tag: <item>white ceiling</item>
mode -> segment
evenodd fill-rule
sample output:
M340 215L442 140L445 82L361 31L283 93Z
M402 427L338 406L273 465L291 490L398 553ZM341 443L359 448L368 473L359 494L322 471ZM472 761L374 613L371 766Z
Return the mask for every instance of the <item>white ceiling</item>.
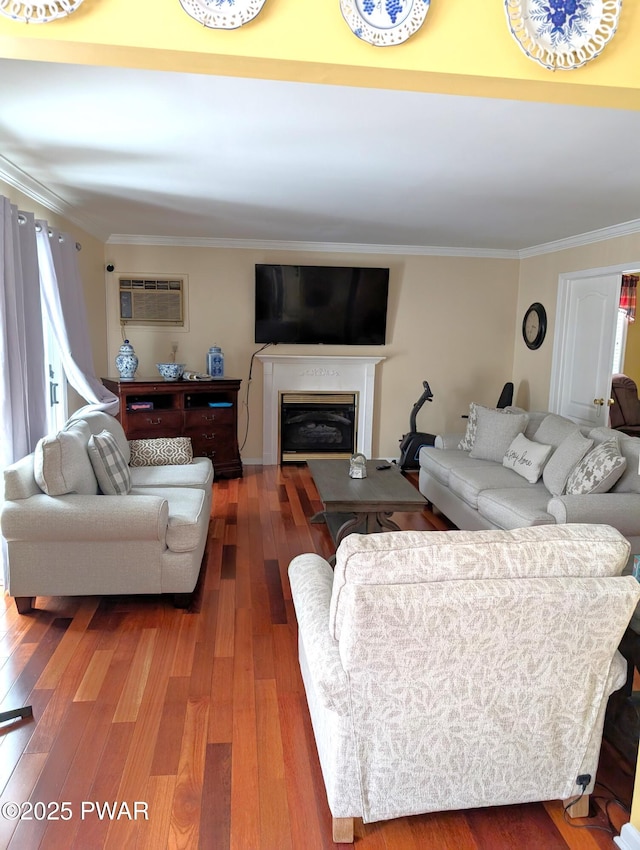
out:
M465 249L472 252L515 252L630 222L626 229L640 230L639 112L442 95L111 68L0 60L0 176L105 240L141 236L181 240L238 240Z

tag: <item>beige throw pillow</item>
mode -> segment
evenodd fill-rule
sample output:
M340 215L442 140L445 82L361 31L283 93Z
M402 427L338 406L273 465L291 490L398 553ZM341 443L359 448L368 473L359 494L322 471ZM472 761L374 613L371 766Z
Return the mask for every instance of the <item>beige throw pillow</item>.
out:
M476 434L474 444L470 452L470 457L478 459L491 460L502 464L504 456L517 434L522 433L526 426L528 419L527 414L515 414L505 413L500 410L492 410L478 406Z
M57 496L72 493L87 495L97 495L98 485L88 454L87 445L91 434L87 423L77 422L72 426L53 435L47 435L39 440L34 451L34 476L39 487L50 496Z
M504 414L522 414L527 412L522 409L514 406L509 406L505 408L491 408L472 402L470 405L465 434L458 444L458 449L466 451L471 451L475 443L479 410L486 410L503 415Z
M568 477L576 466L593 446L593 440L584 437L577 428L564 438L545 466L543 472L543 481L547 489L553 496L561 496L565 491Z
M503 466L512 469L532 484L536 483L540 477L544 466L552 451L552 446L543 444L529 440L522 434L518 434L509 447L503 459Z

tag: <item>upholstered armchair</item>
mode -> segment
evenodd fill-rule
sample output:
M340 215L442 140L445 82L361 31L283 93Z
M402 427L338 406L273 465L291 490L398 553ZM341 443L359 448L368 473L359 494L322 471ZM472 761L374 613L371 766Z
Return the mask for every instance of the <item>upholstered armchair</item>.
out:
M560 799L567 801L567 815L585 815L597 770L605 709L610 694L625 682L626 662L616 650L640 596L640 584L631 576L619 575L627 562L630 544L616 530L604 525L546 526L504 531L399 532L347 536L338 549L335 571L317 554L300 555L290 563L289 574L299 629L299 659L334 828L334 841L352 842L354 817L369 822L428 812Z
M612 377L612 387L611 392L614 403L610 408L610 419L611 427L633 436L640 436L640 403L636 383L629 377L623 374L617 374Z

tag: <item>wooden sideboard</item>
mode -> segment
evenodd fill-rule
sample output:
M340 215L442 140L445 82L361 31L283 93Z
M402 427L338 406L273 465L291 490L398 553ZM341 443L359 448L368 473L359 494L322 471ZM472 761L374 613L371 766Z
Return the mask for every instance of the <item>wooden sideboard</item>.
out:
M119 419L129 439L187 436L191 438L194 456L206 456L212 459L216 477L233 478L242 476L242 465L239 452L237 432L238 412L238 395L241 379L217 378L206 381L121 380L112 378L103 378L102 383L120 399ZM136 405L144 403L154 405L147 409L136 409Z

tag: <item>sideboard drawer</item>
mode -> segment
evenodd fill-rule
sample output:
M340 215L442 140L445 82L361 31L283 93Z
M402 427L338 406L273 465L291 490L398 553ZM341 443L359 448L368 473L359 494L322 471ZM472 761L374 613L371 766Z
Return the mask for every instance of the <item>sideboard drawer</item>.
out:
M129 439L178 436L182 433L183 412L175 410L149 410L149 411L128 412L128 431L127 435Z
M234 426L236 413L233 407L207 408L202 409L193 409L185 411L185 426L187 429L204 430L209 431L222 425Z
M191 437L194 456L202 455L217 460L233 458L237 451L237 438L234 426L222 425L208 428L185 428L184 436Z

